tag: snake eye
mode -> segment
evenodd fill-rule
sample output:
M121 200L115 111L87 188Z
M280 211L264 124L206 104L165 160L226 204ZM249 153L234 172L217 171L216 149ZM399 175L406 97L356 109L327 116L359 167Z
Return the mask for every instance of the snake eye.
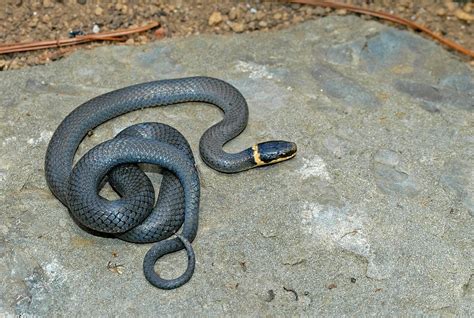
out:
M254 147L254 159L257 165L266 165L275 163L283 161L291 158L295 156L297 149L296 144L292 142L282 141L270 141L266 142L260 143Z

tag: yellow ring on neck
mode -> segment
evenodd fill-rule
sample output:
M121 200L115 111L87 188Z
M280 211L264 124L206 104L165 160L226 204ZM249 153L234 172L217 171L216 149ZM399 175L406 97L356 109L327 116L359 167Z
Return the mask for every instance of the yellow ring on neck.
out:
M254 162L255 162L257 166L265 165L266 163L261 160L260 155L258 148L258 145L254 145L252 146L253 154Z

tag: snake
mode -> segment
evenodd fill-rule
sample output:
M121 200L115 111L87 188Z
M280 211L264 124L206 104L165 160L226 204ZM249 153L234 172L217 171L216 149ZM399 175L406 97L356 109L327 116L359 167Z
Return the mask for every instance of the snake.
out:
M295 143L281 140L263 141L234 154L223 150L225 144L239 135L247 126L249 115L247 102L237 88L222 80L210 77L191 77L159 80L127 86L95 97L78 106L59 124L48 145L45 158L45 178L52 193L68 210L78 225L93 233L109 235L132 243L154 243L145 256L143 262L144 277L154 286L161 289L172 289L182 286L191 279L195 268L195 254L191 244L197 235L199 214L200 186L199 173L189 144L180 132L168 125L156 122L147 122L127 127L116 136L93 147L74 164L76 152L83 139L96 127L120 115L145 108L191 102L208 103L216 106L223 112L223 119L206 130L201 137L199 143L200 157L209 167L223 173L234 173L287 160L295 156L297 149ZM153 267L162 256L185 249L187 256L187 266L185 272L173 279L162 279ZM158 166L163 175L157 200L155 200L155 190L144 166ZM113 200L104 197L98 192L108 182L120 197Z

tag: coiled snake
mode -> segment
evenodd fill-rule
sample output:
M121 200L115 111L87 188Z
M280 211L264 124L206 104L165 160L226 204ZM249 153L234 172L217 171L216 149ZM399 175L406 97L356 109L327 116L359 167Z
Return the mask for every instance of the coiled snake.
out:
M221 80L207 77L192 77L177 79L155 81L122 88L96 97L79 106L66 117L56 130L48 146L45 161L46 180L52 192L69 210L76 221L92 230L113 235L124 240L137 243L156 242L146 255L143 264L144 273L149 282L158 288L173 289L186 283L192 276L195 264L195 257L191 244L197 234L200 191L199 180L191 150L184 137L172 127L157 123L145 123L129 127L115 137L96 146L88 152L73 166L74 155L80 143L90 130L115 117L136 110L154 106L161 106L185 102L205 102L218 106L224 113L223 120L209 128L200 139L199 149L203 161L215 170L227 173L233 173L289 159L296 154L296 144L284 141L270 141L257 144L238 153L228 153L223 150L224 144L238 135L245 129L248 119L248 107L244 98L236 88ZM154 270L155 262L163 255L184 249L188 252L188 263L186 271L176 279L164 280ZM153 184L138 166L138 162L159 165L163 170L163 177L156 205ZM109 201L97 193L107 180L119 195L121 199ZM165 240L177 232L182 227L182 233L171 239Z

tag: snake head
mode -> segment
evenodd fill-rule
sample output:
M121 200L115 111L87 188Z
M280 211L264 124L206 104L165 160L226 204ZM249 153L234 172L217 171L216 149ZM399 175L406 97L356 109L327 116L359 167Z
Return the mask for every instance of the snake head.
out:
M293 158L296 155L297 147L295 143L291 142L275 140L276 141L270 141L257 144L252 147L253 153L253 158L257 166L267 165L279 162Z

